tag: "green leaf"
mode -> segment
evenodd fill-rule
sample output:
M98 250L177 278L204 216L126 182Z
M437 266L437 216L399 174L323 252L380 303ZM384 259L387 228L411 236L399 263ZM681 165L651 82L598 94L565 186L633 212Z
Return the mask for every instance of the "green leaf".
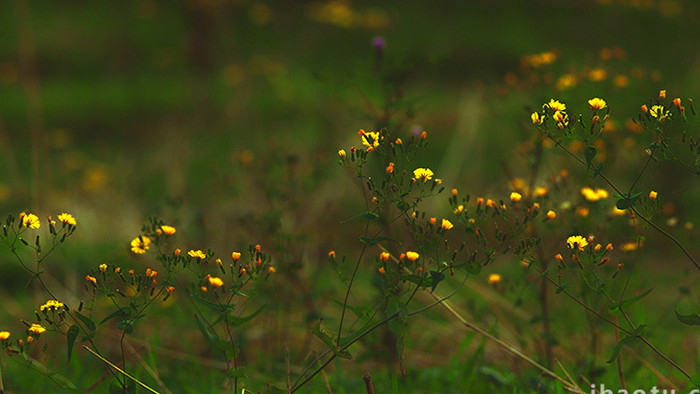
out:
M204 336L205 339L209 344L212 348L216 348L218 345L219 338L213 333L208 328L206 323L199 315L195 314L196 322L197 320L198 327Z
M680 314L676 311L674 311L678 320L682 323L688 325L693 326L691 325L700 326L700 314L696 314L682 315Z
M643 332L645 328L645 325L640 325L633 333L619 341L613 350L613 353L607 362L610 363L614 362L617 358L621 350L623 345L632 345L638 342L641 338L640 336Z
M363 218L369 220L379 219L379 215L373 212L362 212L346 220L341 222L341 224L344 224L359 218Z
M219 313L223 313L234 310L235 305L229 304L221 304L213 303L201 297L196 295L192 295L192 299L205 306Z
M407 312L406 305L400 301L399 297L391 296L388 301L386 312L387 316L397 316L396 318L389 320L388 327L392 333L394 333L396 340L395 346L399 357L399 361L402 375L405 375L405 341L407 329Z
M466 263L465 268L467 272L473 275L476 275L480 273L482 269L482 266L479 261L475 260L471 260Z
M620 210L629 209L627 208L633 207L636 202L642 194L642 192L638 192L627 196L618 196L620 197L616 203L616 207Z
M88 330L92 332L96 330L96 326L93 320L79 312L75 311L76 316L83 322Z
M232 327L236 327L240 326L256 317L265 307L267 305L262 305L261 307L254 312L249 315L241 317L233 316L227 316L226 318L228 322Z
M336 345L333 338L321 327L322 320L318 320L311 328L311 333L323 341L331 351L332 351L339 357L348 359L352 359L351 354L346 350L340 350Z
M432 281L432 286L431 291L434 291L437 286L441 281L445 279L445 275L442 273L438 271L434 270L430 270L430 273Z
M392 242L399 243L397 240L387 237L382 236L373 238L368 238L364 236L361 236L360 239L361 241L369 246L374 246L379 243L384 241L388 241Z
M612 311L618 309L621 311L627 310L631 305L648 295L653 289L652 287L643 293L633 297L627 299L620 302L614 302L609 306L609 310Z
M79 333L80 329L76 324L72 324L69 328L66 335L67 341L67 362L70 362L72 354L73 347Z
M126 306L120 308L114 312L109 315L100 322L99 325L101 325L112 319L118 318L124 320L129 318L131 314L131 308Z

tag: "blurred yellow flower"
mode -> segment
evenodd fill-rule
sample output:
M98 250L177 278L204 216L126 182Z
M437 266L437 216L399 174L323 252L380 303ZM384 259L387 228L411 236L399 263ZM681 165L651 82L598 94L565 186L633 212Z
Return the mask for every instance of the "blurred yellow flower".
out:
M407 259L408 258L410 261L414 261L418 259L419 258L419 254L415 252L411 251L407 251L405 254Z
M89 275L88 275L85 277L86 281L90 282L94 285L97 285L97 279Z
M665 110L663 106L659 105L654 105L649 110L649 114L653 117L660 119L658 120L662 120L664 119L668 116L668 112L666 111Z
M387 262L390 258L390 253L386 252L382 252L380 255L380 260L384 262Z
M100 271L104 273L105 271L106 273L107 268L107 264L103 264L105 263L101 264L100 264L98 268L99 268Z
M200 250L190 250L188 253L189 256L200 259L204 259L207 257L205 253L204 253Z
M488 283L494 285L500 283L500 282L502 279L501 275L496 273L492 273L494 274L490 274L488 278Z
M342 149L341 148L338 152L338 156L341 158L345 158L346 156L346 151Z
M594 190L589 187L583 187L580 191L585 198L590 201L596 201L610 197L607 191L603 189L598 188Z
M379 266L378 271L381 275L385 275L385 271L384 267L380 267Z
M657 192L652 190L649 194L649 198L652 200L656 200L658 195L658 193Z
M553 210L549 210L546 214L546 218L549 220L553 220L556 216L556 214Z
M587 239L582 236L578 235L576 236L571 236L567 239L567 243L569 248L574 249L583 250L586 245L587 247L588 243Z
M510 195L510 200L513 202L517 202L521 200L522 199L522 195L521 194L516 192L512 192Z
M46 331L46 329L39 324L33 324L29 327L28 331L34 334L40 334Z
M591 108L591 109L598 110L602 109L606 107L606 103L603 99L597 98L593 98L589 100L588 99L588 103Z
M135 238L131 241L131 252L138 254L143 254L150 248L149 245L151 242L150 238L144 236L140 236Z
M234 261L238 261L240 259L241 255L241 253L237 252L232 252L232 258Z
M414 170L414 180L423 180L423 182L426 182L432 178L434 174L429 168L418 168Z
M62 222L66 224L72 225L76 225L77 223L75 218L70 214L66 213L61 213L63 214L58 215L58 219Z
M448 220L446 219L442 219L441 227L446 230L452 229L453 228L453 224Z
M176 231L176 229L174 227L166 225L162 225L161 228L162 232L167 235L173 235Z
M209 283L212 287L222 287L224 283L223 280L217 277L211 277L211 276L207 278Z
M5 331L0 331L0 341L5 341L9 338L11 334L9 332Z
M40 222L37 216L33 214L27 214L23 212L19 214L22 221L22 226L27 227L34 229L38 229L40 226Z

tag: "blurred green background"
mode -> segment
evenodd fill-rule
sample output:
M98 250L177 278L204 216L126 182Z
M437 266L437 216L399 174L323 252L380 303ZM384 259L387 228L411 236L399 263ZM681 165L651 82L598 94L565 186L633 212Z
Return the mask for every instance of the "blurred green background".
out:
M357 130L389 125L398 137L426 129L431 140L422 165L432 167L447 185L472 194L506 193L509 178L526 176L519 148L534 135L528 114L551 98L559 98L581 111L591 96L608 99L617 130L628 132L626 123L646 100L666 88L670 96L695 97L700 90L700 4L689 0L507 1L499 0L418 2L327 1L66 1L56 2L9 0L0 3L0 212L17 214L28 209L41 217L70 211L78 220L79 230L58 256L78 273L53 266L51 273L74 289L85 271L103 261L117 264L132 260L128 244L152 214L177 227L183 249L243 250L248 243L269 244L279 265L289 267L287 280L325 263L328 250L357 243L357 227L337 225L364 205L353 177L337 167L336 150L358 144ZM647 180L661 183L685 218L697 217L695 182L660 178L656 171ZM24 286L11 278L22 273L6 253L0 259L5 296ZM563 156L554 156L543 177L571 166ZM529 56L549 52L557 58L551 65L533 66ZM322 294L332 285L311 280L307 287ZM374 37L383 37L387 46L380 54L372 45ZM379 123L376 116L388 108L397 114ZM628 166L609 168L612 175L626 173ZM434 204L436 210L446 211L445 201ZM281 289L277 297L283 300L289 290ZM580 168L575 176L587 179Z

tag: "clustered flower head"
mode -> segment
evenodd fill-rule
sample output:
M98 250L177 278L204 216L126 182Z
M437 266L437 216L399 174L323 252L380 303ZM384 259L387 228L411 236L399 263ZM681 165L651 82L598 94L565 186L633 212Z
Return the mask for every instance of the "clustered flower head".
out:
M38 335L46 331L46 329L42 326L39 324L31 324L31 325L28 329L29 332L33 334Z
M188 253L188 255L194 258L202 259L206 259L206 254L200 250L190 250Z
M65 305L62 303L56 300L48 300L44 305L40 306L40 311L44 312L45 311L55 311L63 309L65 309Z

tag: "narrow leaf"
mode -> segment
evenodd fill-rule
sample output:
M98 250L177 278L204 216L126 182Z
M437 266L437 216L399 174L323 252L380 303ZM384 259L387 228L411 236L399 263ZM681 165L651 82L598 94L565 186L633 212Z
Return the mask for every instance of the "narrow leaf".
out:
M688 325L693 326L691 325L700 326L700 314L694 314L682 315L680 314L676 311L674 311L678 320L682 323Z
M379 219L379 215L373 212L362 212L346 220L341 222L341 224L347 223L354 220L359 218L363 218L369 220Z
M72 354L73 347L78 335L80 331L79 326L78 328L77 324L72 324L69 328L66 335L67 341L67 362L70 362Z

